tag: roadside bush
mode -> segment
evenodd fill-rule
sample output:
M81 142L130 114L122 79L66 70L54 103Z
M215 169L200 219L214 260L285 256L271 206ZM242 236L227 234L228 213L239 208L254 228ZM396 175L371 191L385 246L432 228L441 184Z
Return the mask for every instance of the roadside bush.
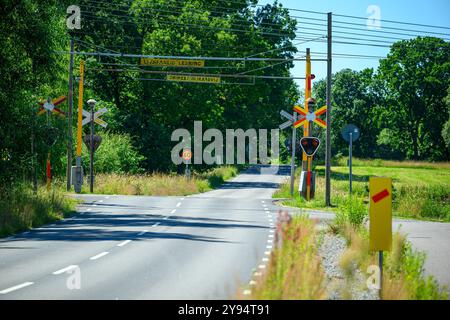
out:
M102 143L95 153L94 158L94 162L95 172L100 173L132 174L142 173L141 163L145 158L133 147L130 136L126 134L116 134L108 132L104 132L99 134L102 138ZM85 172L88 172L89 164L89 152L88 148L84 146L82 156L83 164L85 168Z
M359 227L363 225L367 217L367 207L364 202L363 198L357 195L353 195L355 196L345 198L339 203L335 218L335 223L339 226L343 226L347 223L350 223L352 226Z

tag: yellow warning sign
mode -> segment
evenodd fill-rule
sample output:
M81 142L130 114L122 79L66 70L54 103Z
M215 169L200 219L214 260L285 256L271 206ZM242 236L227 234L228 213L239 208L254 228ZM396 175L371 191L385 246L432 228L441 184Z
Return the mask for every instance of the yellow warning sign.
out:
M221 79L220 77L210 76L201 76L181 75L167 75L166 81L184 82L188 82L207 83L211 83L215 84L220 83Z
M141 62L140 64L144 66L151 66L172 67L187 67L200 68L204 67L206 61L202 60L189 60L191 59L185 60L176 59L154 58L141 58Z
M369 230L370 236L370 250L375 251L390 251L392 243L392 182L391 178L371 177L369 180L369 208L370 226Z

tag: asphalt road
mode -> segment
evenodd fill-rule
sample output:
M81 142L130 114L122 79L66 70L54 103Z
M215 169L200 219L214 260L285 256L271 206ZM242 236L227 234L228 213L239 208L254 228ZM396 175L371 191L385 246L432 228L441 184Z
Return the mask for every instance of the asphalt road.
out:
M235 297L238 289L250 281L254 273L264 268L273 245L274 224L279 207L273 204L271 196L281 182L288 177L289 167L283 167L276 173L261 174L261 166L246 171L217 190L198 195L185 197L117 196L89 195L79 196L85 202L79 206L78 214L71 218L5 239L0 240L0 299L226 299ZM450 223L442 223L396 220L394 224L394 231L401 225L401 230L407 234L414 247L427 253L426 272L435 276L441 284L450 284ZM333 218L333 214L321 212L310 212L311 217L325 220ZM294 213L299 210L288 210Z
M87 195L79 197L85 202L78 209L79 213L74 217L24 233L0 241L0 299L226 299L235 297L240 286L249 282L254 272L265 267L268 255L272 247L275 215L279 208L271 203L271 195L288 173L288 168L282 168L278 174L261 174L258 166L240 175L217 190L196 196L184 197L163 197Z

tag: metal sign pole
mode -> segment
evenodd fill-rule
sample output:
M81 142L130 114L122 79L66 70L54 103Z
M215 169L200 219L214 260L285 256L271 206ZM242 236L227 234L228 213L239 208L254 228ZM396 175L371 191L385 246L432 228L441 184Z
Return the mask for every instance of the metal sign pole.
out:
M380 301L382 298L382 290L383 272L383 251L378 251L379 269L379 295Z
M295 170L295 161L296 141L296 129L293 125L292 130L292 144L291 168L290 187L290 194L292 198L293 196L294 190ZM297 118L296 113L294 110L293 115L293 121L295 122Z
M352 134L350 131L349 152L349 188L350 196L352 193L352 147L353 139Z
M75 39L71 38L70 43L70 60L69 67L68 102L68 130L67 153L67 166L66 170L67 186L67 191L70 191L71 187L71 178L72 156L72 138L73 140L72 131L72 127L73 93L73 76L74 54L74 40Z

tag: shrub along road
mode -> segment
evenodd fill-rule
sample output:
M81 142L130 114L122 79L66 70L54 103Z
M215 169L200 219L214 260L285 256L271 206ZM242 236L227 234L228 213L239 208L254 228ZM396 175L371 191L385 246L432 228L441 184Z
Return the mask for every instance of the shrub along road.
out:
M24 233L0 241L0 299L215 299L235 297L239 286L250 281L254 267L264 269L267 262L267 252L272 246L271 232L279 207L272 204L271 196L278 186L288 175L288 167L282 167L278 174L260 174L260 166L246 171L216 190L195 196L173 197L83 195L79 196L84 202L78 209L79 214L71 218ZM394 227L401 223L402 229L416 248L427 252L428 258L425 267L443 284L450 282L447 272L450 262L450 224L415 221L396 221ZM333 214L316 212L310 215L321 219L331 219Z

